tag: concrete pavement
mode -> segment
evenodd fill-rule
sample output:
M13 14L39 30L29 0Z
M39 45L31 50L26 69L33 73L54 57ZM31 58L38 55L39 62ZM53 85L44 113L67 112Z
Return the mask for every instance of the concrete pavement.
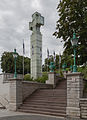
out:
M67 118L68 119L65 118L57 117L53 116L55 117L46 115L37 114L33 114L27 113L17 112L9 111L5 109L0 109L0 120L84 120L82 119L78 119L74 118L76 119L72 118L73 119ZM86 120L86 119L85 118L85 120Z

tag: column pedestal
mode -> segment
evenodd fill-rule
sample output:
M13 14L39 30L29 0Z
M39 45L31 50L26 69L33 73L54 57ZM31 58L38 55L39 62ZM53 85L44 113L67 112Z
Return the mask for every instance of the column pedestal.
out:
M67 117L76 118L80 118L80 99L83 95L83 78L81 73L77 72L75 73L70 73L66 74L67 82L67 106L66 111Z
M49 72L48 75L48 81L47 79L46 84L52 84L54 89L56 86L56 81L57 83L56 77L56 73L54 72Z
M10 91L10 95L9 98L10 96L9 105L9 110L15 111L19 108L22 103L22 80L20 79L11 79L9 80L10 82L10 88L9 93Z

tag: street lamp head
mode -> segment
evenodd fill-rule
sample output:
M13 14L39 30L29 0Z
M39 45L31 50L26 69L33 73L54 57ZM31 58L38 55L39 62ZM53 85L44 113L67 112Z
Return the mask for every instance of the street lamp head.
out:
M78 40L77 36L76 38L76 33L74 31L73 35L73 39L72 37L71 42L72 46L77 46Z
M15 58L17 58L18 54L17 55L16 49L14 49L13 56Z

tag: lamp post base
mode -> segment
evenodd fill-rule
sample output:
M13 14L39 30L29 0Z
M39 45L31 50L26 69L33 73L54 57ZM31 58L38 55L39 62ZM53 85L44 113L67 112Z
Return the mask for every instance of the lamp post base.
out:
M77 66L75 65L73 65L73 72L77 72Z
M14 78L17 78L17 73L14 73Z

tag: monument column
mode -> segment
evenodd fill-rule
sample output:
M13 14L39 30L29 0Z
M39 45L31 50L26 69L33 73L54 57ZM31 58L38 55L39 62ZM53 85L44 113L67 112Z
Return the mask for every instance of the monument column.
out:
M30 42L30 48L31 62L31 77L33 77L35 79L42 76L42 35L40 31L41 24L42 25L44 25L44 17L42 17L40 13L36 12L32 15L32 22L29 22L29 28L32 32L31 38L29 39L31 39Z

